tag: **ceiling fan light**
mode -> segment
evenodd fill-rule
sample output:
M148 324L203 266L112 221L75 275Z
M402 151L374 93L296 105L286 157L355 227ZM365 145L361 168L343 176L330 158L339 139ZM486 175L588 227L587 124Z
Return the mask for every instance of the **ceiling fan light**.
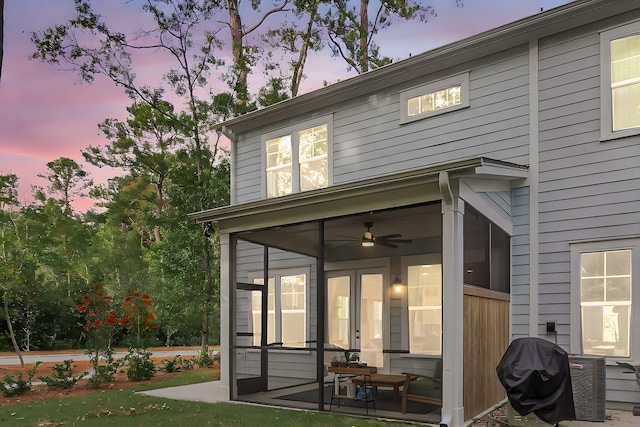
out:
M362 242L362 246L365 247L373 247L375 245L374 241L369 239L365 239L363 238Z

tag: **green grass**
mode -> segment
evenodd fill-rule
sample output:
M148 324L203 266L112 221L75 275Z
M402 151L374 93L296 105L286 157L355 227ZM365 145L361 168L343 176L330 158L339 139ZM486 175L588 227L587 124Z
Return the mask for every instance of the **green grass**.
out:
M44 422L58 423L62 426L92 427L118 426L116 427L149 426L193 427L206 426L319 426L356 427L379 426L390 427L398 424L371 419L358 418L326 413L298 411L248 405L225 403L214 404L186 401L178 401L134 394L139 391L195 383L212 380L212 370L196 370L184 372L161 381L145 384L140 384L117 390L102 390L88 394L32 403L20 403L0 408L0 425L4 427L34 427Z

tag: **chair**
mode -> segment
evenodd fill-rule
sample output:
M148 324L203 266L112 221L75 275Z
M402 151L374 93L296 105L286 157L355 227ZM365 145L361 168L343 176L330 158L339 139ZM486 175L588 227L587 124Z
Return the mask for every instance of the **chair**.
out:
M406 405L408 400L442 406L442 361L438 360L434 369L433 376L429 376L410 373L403 373L406 377L403 387L402 396L402 414L406 413Z

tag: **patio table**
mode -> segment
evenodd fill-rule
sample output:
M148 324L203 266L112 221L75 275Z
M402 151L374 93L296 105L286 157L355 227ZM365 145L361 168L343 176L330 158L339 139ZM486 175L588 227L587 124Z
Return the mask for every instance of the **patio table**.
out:
M397 403L399 400L399 387L404 384L406 377L405 375L376 374L375 374L372 374L366 378L363 376L359 376L352 379L353 383L360 385L366 382L374 388L374 393L376 393L378 387L393 387L393 401Z

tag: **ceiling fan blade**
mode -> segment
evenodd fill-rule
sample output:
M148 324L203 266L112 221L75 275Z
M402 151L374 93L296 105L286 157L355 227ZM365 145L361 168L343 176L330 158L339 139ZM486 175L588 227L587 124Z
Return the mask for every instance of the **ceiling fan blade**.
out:
M382 240L376 240L374 244L379 245L391 248L397 248L398 246L388 241Z
M384 239L382 240L388 243L412 243L412 240L410 239Z
M376 239L391 239L400 237L403 235L395 233L397 234L392 234L380 236L376 236Z

